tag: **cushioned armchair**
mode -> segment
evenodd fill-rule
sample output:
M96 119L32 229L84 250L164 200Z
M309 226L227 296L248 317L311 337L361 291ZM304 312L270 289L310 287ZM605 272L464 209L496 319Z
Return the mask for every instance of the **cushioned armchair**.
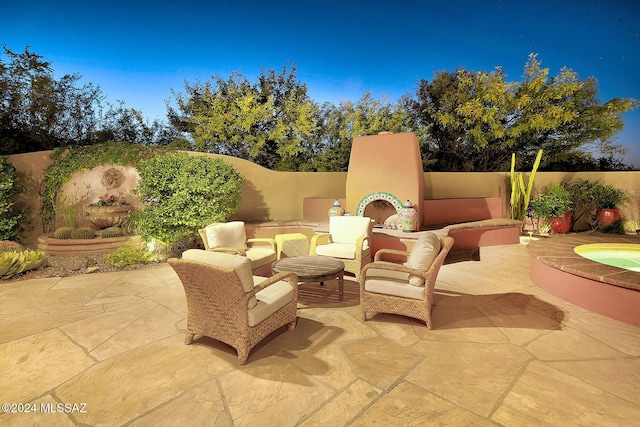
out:
M422 320L428 328L432 329L431 310L433 302L433 295L438 272L454 242L453 237L439 237L433 233L423 233L419 238L410 252L387 249L377 251L374 261L363 268L360 283L360 300L363 320L367 320L368 314L381 313L399 314ZM381 261L386 254L401 255L406 257L407 261L403 264Z
M286 324L291 331L295 329L297 317L298 284L296 275L289 272L280 273L269 278L252 276L251 263L248 258L231 254L193 249L184 252L181 259L172 258L168 260L169 265L175 270L185 289L188 310L187 329L185 343L190 345L197 336L207 336L223 342L237 349L239 364L245 364L251 349L264 338Z
M344 262L346 271L353 273L358 281L363 266L371 261L371 254L369 242L372 226L371 218L356 216L335 216L330 218L329 229L329 233L318 233L312 237L310 251L310 255L316 255L337 258Z
M245 256L251 260L251 266L255 273L257 269L263 266L269 265L277 259L277 248L275 239L265 238L256 238L246 239L245 223L241 221L232 221L225 223L215 223L199 230L205 249L212 251L232 253ZM269 272L265 270L264 274Z

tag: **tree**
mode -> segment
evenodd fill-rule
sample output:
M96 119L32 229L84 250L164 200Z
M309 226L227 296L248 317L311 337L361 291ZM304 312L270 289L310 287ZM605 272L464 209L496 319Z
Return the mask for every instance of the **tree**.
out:
M4 52L11 60L7 65L0 60L0 152L4 154L44 150L73 143L85 143L88 136L96 127L96 110L102 100L100 89L90 84L82 86L77 85L80 75L65 75L59 80L55 80L50 63L43 60L41 56L29 51L28 46L23 53L15 53L4 46Z
M320 135L318 137L316 146L318 154L311 169L321 171L347 171L353 137L365 135L374 135L382 131L401 132L407 132L411 130L406 111L399 105L389 103L384 100L375 100L368 91L357 102L345 101L336 106L326 102L319 110Z
M81 76L77 74L63 76L55 80L51 64L26 47L23 53L15 53L5 46L4 51L11 61L5 64L0 56L0 155L45 150L74 145L88 145L116 140L147 145L170 145L184 137L174 128L157 120L150 124L139 110L125 108L123 102L116 108L106 102L100 88L91 83L80 85Z
M271 169L290 170L306 162L308 151L307 140L317 129L316 116L318 106L308 97L306 86L297 80L294 66L289 73L286 66L281 73L263 69L256 83L250 83L241 73L234 73L226 80L219 76L213 76L210 82L193 84L185 83L186 94L175 94L178 110L169 108L169 116L173 124L181 130L191 133L197 151L209 152L234 156L246 159Z
M542 167L580 157L588 157L594 148L607 155L623 154L622 148L613 142L613 136L624 127L621 114L638 106L638 100L615 98L603 104L598 99L597 81L593 78L581 80L576 73L564 67L556 77L549 79L549 69L543 69L535 54L531 54L525 67L523 81L509 84L502 69L497 67L492 73L467 71L463 69L452 72L438 72L430 83L423 79L419 84L415 98L407 97L402 100L416 127L429 127L424 147L433 152L435 159L434 169L476 171L507 170L509 157L514 151L528 165L532 164L536 152L542 148L545 152L545 162Z

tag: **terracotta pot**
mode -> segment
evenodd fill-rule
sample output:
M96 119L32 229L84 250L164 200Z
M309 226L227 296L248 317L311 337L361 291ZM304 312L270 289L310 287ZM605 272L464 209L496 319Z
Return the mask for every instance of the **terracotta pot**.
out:
M617 208L603 208L598 210L596 216L598 227L602 229L606 229L607 228L617 221L621 219L621 211Z
M555 233L564 234L568 233L570 231L572 223L572 216L571 211L566 211L562 216L550 219L549 221L552 229Z
M121 225L126 217L127 217L134 208L130 205L120 205L116 206L87 206L86 213L88 221L99 230L109 227Z

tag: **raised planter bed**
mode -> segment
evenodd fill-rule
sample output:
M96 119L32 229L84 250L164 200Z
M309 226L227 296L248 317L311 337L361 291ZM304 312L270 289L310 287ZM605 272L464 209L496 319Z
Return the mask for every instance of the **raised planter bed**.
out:
M110 252L122 246L140 244L141 240L139 235L130 235L118 237L106 238L98 237L91 239L56 239L45 235L38 238L38 249L42 250L50 254L57 255L81 255L89 253L103 253Z

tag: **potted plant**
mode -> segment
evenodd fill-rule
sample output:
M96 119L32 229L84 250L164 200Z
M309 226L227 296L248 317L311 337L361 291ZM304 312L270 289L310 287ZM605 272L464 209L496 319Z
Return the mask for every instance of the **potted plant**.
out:
M620 206L630 201L631 199L630 195L625 191L614 186L598 182L598 186L595 203L596 205L596 216L597 224L599 228L605 229L621 219L621 213L619 207Z
M538 196L531 201L530 206L536 218L542 218L550 223L552 230L557 233L567 233L571 228L572 223L571 206L571 201L569 193L563 185L557 183L553 183L544 187Z
M86 208L87 220L100 230L108 227L119 226L123 223L124 219L130 214L133 209L131 205L122 197L111 195L105 195L99 197L98 201L94 202Z

